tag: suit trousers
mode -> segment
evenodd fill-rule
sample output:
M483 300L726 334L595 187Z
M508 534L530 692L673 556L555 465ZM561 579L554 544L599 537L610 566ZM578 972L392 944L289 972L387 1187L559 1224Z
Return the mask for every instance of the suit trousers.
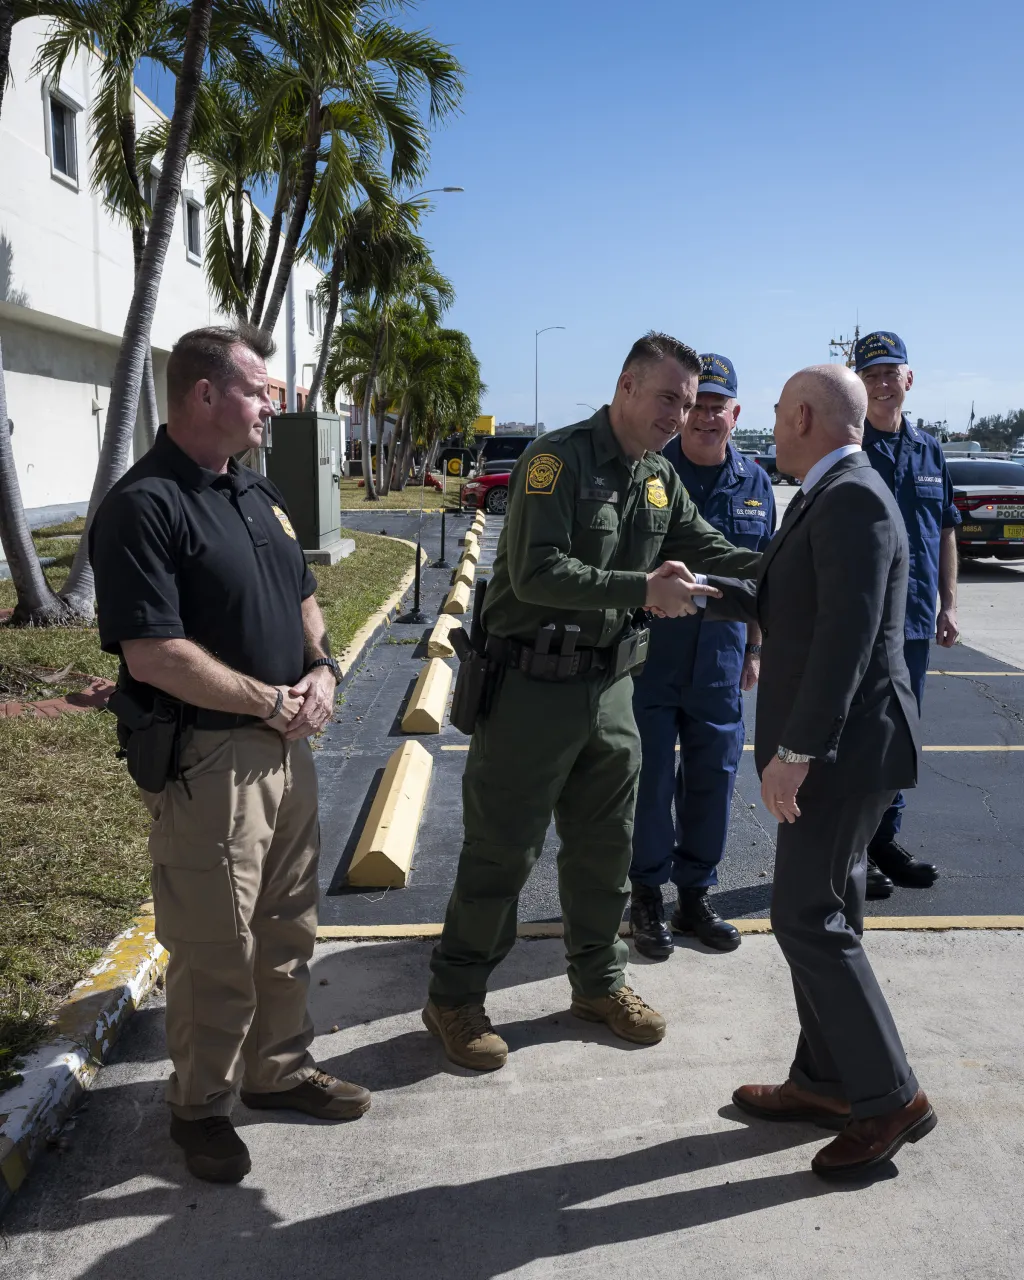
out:
M791 970L801 1030L790 1076L802 1088L849 1101L854 1119L884 1114L905 1104L916 1094L918 1087L887 1004L861 944L868 842L892 797L891 791L845 796L825 795L814 788L812 776L797 797L802 816L793 824L779 824L771 912L772 929Z
M603 996L623 986L628 948L618 935L628 894L628 875L640 748L632 707L632 679L626 677L610 682L604 673L566 682L537 681L510 669L489 713L474 729L463 780L464 841L442 935L431 957L430 997L440 1005L455 1006L484 1000L489 975L516 942L518 898L541 852L553 813L560 842L557 865L569 981L574 991L588 998Z
M315 766L308 740L287 743L275 730L258 725L223 731L193 731L182 748L183 780L170 782L162 793L141 793L153 818L150 840L156 935L169 954L166 978L166 1034L173 1070L166 1091L172 1111L186 1121L230 1113L240 1086L255 1092L278 1092L300 1084L316 1067L308 1051L314 1029L307 1010L308 964L314 949L317 923L319 831Z

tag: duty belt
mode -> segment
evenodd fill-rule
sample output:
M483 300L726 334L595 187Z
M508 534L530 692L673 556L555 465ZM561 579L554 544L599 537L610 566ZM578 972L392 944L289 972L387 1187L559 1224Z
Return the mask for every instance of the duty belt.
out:
M261 717L230 713L184 705L182 720L183 726L191 727L198 730L208 730L219 731L235 729L262 722Z
M490 636L486 642L486 650L489 657L504 666L517 670L532 679L555 681L569 680L596 671L607 670L611 664L612 649L586 648L574 648L570 654L555 652L542 652L533 646L517 640Z

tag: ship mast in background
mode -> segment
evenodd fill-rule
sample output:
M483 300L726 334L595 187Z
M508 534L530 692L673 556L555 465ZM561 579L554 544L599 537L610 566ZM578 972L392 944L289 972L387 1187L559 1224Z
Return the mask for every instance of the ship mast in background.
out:
M855 348L860 336L858 323L855 327L853 338L839 338L830 340L829 347L830 357L841 357L848 368L854 368L854 361Z

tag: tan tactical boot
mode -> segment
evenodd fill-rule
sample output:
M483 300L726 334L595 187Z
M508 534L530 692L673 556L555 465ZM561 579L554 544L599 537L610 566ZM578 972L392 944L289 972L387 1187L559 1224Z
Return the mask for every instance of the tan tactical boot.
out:
M495 1070L505 1065L508 1055L508 1046L494 1031L481 1003L474 1003L445 1008L429 1000L422 1014L424 1024L431 1033L441 1041L447 1057L454 1063L475 1070Z
M587 1021L604 1023L617 1035L625 1040L641 1044L653 1044L663 1039L666 1031L666 1020L627 985L606 996L595 998L586 998L574 992L570 1010L573 1015Z

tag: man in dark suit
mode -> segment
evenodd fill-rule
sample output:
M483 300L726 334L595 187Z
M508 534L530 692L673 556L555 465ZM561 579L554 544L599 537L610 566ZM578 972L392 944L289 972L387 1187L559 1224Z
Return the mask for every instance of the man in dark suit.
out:
M867 845L897 788L916 785L918 711L902 651L909 557L905 528L894 498L860 451L867 397L857 377L840 365L807 368L788 380L776 409L777 466L803 482L765 555L756 582L708 577L723 598L708 600L709 615L759 623L764 634L754 751L765 805L779 822L771 917L775 935L791 969L801 1030L790 1076L781 1086L744 1085L733 1096L739 1108L766 1120L810 1120L842 1131L811 1163L825 1177L855 1176L888 1160L907 1141L915 1142L936 1126L934 1114L908 1063L895 1024L861 944Z

